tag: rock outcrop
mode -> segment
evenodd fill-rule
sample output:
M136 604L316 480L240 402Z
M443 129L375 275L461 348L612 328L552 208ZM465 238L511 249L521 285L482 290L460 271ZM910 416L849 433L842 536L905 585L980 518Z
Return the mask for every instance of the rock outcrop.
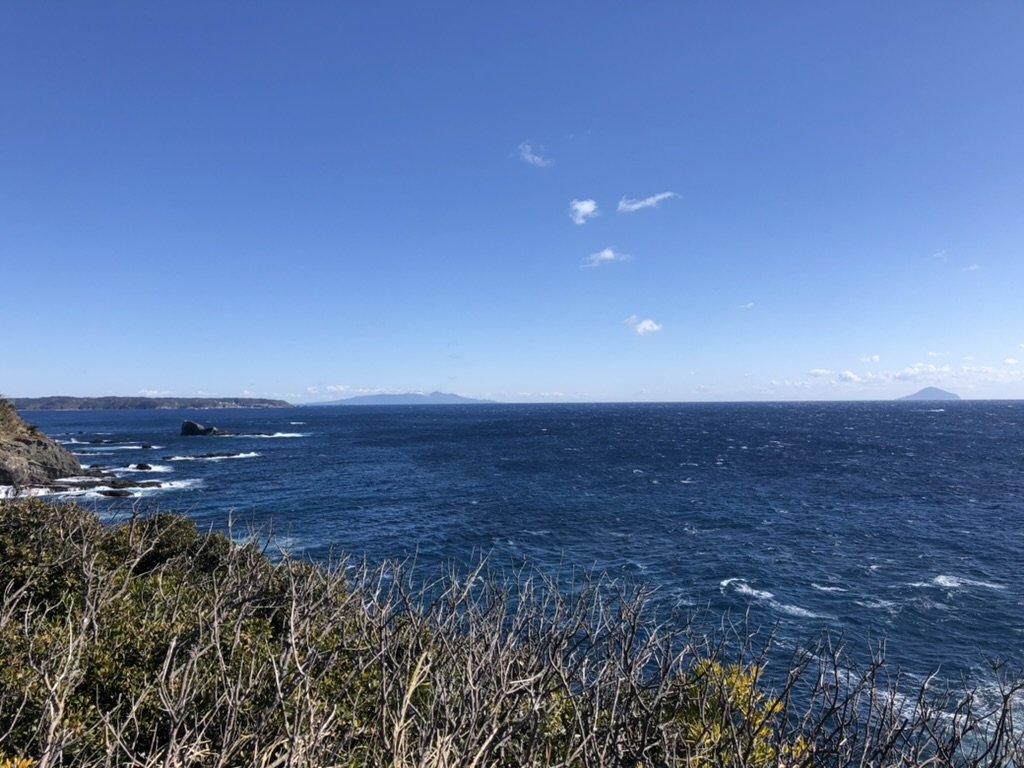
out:
M181 433L182 436L221 436L230 434L214 426L207 427L190 420L186 420L182 422Z
M81 464L74 455L22 420L10 402L0 399L0 485L7 485L19 488L42 485L57 478L81 474Z

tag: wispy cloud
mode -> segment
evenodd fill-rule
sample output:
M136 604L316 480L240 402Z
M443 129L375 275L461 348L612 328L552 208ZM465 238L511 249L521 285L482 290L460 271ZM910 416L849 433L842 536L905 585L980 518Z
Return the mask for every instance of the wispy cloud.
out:
M629 255L616 252L613 248L609 247L598 252L590 254L585 262L585 266L590 267L596 267L613 262L627 261L633 258Z
M577 225L582 225L589 219L599 215L598 205L596 201L591 199L579 200L573 199L570 204L570 217Z
M641 320L638 316L634 315L626 319L626 324L632 328L637 334L641 336L662 331L664 326L651 319L645 319Z
M755 304L754 302L748 302L746 303L741 305L738 307L742 310L750 310L754 308Z
M932 364L916 363L898 372L891 374L891 378L900 381L914 381L929 380L942 375L950 373L951 369L948 365L940 366L936 366Z
M820 368L816 368L811 370L807 372L808 375L817 378L828 377L833 375L833 371L826 369Z
M963 271L976 271L981 269L980 265L976 263L973 263L964 268Z
M838 373L838 380L842 382L853 383L857 383L861 381L861 377L852 371L846 370Z
M1007 366L1014 366L1019 364L1019 360L1015 358L1011 357L1004 358L1003 364Z
M867 363L877 363L880 361L880 357L878 354L874 354L860 358L861 361Z
M941 352L939 351L930 351L927 353L929 357L941 357L949 355L948 351Z
M518 147L519 153L522 160L527 163L534 166L544 168L553 165L553 160L546 158L535 152L531 144L523 141Z
M673 192L663 192L643 199L636 199L622 198L618 204L617 211L621 213L631 213L642 209L655 207L664 200L679 196Z

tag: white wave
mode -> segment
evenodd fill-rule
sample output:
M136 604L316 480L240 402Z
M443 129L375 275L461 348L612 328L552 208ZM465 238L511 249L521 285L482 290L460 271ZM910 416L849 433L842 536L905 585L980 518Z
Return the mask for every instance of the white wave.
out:
M197 479L188 479L163 482L158 486L150 487L140 487L114 488L104 485L99 485L88 488L70 488L50 491L46 494L60 498L109 499L126 499L152 495L163 491L187 489L201 485L202 481ZM116 490L120 492L127 492L131 495L108 496L102 492Z
M854 603L865 608L884 610L888 612L894 612L898 607L896 602L891 600L877 599L868 599L866 600L855 600Z
M193 455L175 456L167 457L167 461L203 461L218 462L218 461L258 457L262 454L258 452L247 452L243 453L213 456Z
M292 421L288 423L291 425L304 425L307 423L303 421Z
M157 464L148 464L149 469L138 468L138 464L131 464L126 467L117 469L117 472L126 473L124 472L133 473L137 472L148 473L165 473L174 471L173 467L167 465Z
M997 590L1005 590L1006 586L983 581L947 575L939 575L931 580L931 585L949 589L960 589L966 587L976 587Z
M17 489L13 486L0 485L0 499L8 499L34 497L49 495L51 491L47 488L41 487L37 487Z
M277 432L272 434L238 434L230 435L227 437L254 439L298 438L307 437L310 433L286 432Z
M848 590L842 587L830 586L825 586L817 584L812 582L811 587L819 591L826 592L845 592Z
M183 480L178 480L162 482L159 487L135 489L142 495L148 495L159 492L169 490L179 490L193 488L202 485L202 481L198 479L187 479Z
M772 600L768 603L773 609L785 614L797 617L804 618L824 619L829 617L814 612L797 605L780 603L776 601Z
M754 589L744 580L740 578L731 578L720 581L720 588L725 589L731 587L736 593L759 600L771 600L775 595L771 592Z
M816 613L810 610L794 604L782 603L774 599L774 593L766 590L759 590L752 587L744 580L740 578L731 578L720 581L720 585L723 590L730 588L737 594L755 600L762 601L774 610L784 614L801 618L820 619L827 619L832 617Z
M1002 591L1008 588L1004 585L950 575L941 574L928 581L911 582L906 585L915 588L937 588L951 590L959 590L971 587L983 588Z
M123 444L121 445L99 445L93 446L94 450L104 452L127 450L142 450L142 445L134 444Z

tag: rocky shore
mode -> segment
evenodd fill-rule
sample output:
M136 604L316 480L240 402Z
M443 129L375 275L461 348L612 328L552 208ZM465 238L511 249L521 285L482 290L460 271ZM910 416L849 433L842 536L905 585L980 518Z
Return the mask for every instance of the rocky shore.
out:
M59 478L81 475L82 469L79 460L70 452L22 420L10 402L0 399L0 485L11 486L16 489L44 485Z
M133 497L139 489L163 487L161 481L127 479L96 465L84 469L75 455L24 421L9 401L0 399L0 496L67 494L78 495L74 492L89 492L108 497ZM141 463L129 466L133 473L145 473L153 469L149 464Z

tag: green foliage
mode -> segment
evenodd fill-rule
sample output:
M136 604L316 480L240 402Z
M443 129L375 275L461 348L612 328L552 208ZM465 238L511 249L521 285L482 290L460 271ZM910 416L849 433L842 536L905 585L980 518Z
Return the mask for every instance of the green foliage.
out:
M678 709L670 724L677 729L689 758L689 764L695 768L712 768L716 766L743 766L749 768L767 768L778 764L781 756L790 764L806 757L811 750L800 738L790 744L780 744L779 734L784 713L781 701L763 692L759 686L763 669L757 665L724 664L716 660L702 659L677 683Z
M980 720L962 708L954 721L889 709L863 727L856 722L858 691L839 699L836 684L822 688L819 720L804 720L796 731L788 697L765 690L762 665L728 662L717 652L695 657L689 649L709 646L661 633L641 621L641 598L616 593L607 602L599 588L577 590L572 598L527 582L494 582L477 573L412 590L400 573L268 559L260 548L199 531L192 519L172 514L143 515L109 528L86 510L32 500L0 501L0 725L0 768L132 765L217 766L288 765L376 766L380 765L742 767L833 765L914 766L943 755L942 765L1021 764L1021 735L1009 727L987 734L983 749L967 754L962 737L981 730ZM865 700L893 702L870 683ZM1004 702L1010 713L1019 687L1010 686Z

